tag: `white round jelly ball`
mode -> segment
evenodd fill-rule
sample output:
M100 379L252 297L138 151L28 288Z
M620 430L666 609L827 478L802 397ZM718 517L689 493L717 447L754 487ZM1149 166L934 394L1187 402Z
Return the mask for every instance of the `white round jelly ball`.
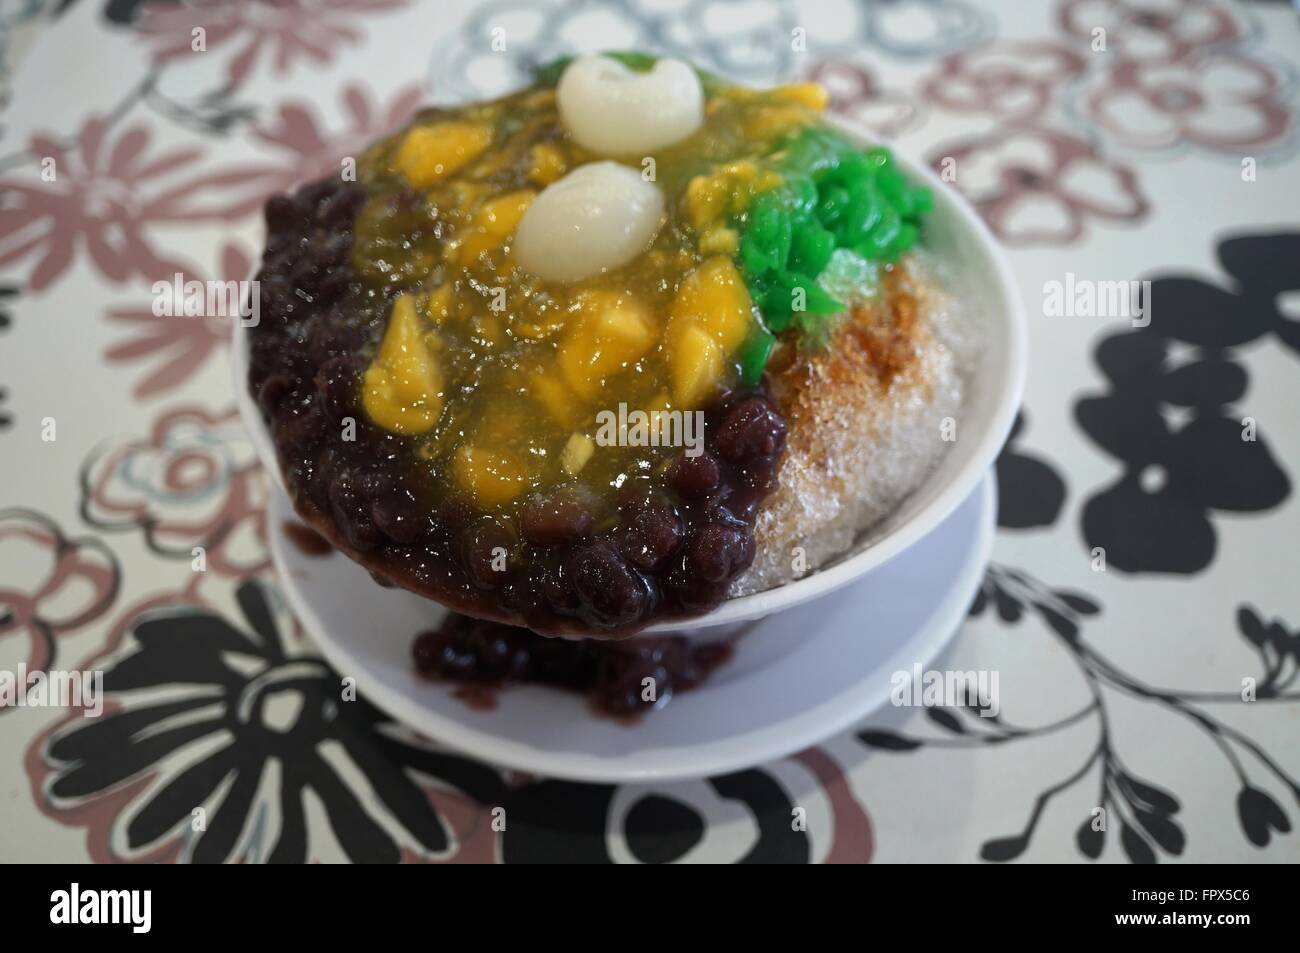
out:
M698 76L688 64L672 58L661 59L647 72L636 72L617 61L604 56L590 55L578 58L563 71L556 94L562 124L579 145L600 155L628 156L645 154L680 142L692 134L703 124L704 95Z
M519 266L545 280L569 283L624 265L648 248L663 221L665 202L660 189L637 172L610 160L581 165L540 192L526 210L515 235L514 255Z

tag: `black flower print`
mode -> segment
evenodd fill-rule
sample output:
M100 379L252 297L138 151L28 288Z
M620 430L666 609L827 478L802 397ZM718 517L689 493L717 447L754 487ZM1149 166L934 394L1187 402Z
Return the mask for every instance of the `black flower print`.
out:
M19 293L19 287L15 285L0 285L0 333L7 332L12 325L12 307Z
M449 831L411 772L435 772L444 784L459 781L489 790L499 787L495 772L409 741L364 700L345 700L341 679L318 658L291 651L284 641L264 585L246 581L236 593L243 617L237 627L206 608L168 607L141 615L131 626L126 646L104 670L105 715L94 719L73 718L47 741L43 759L53 768L46 787L56 809L92 808L103 798L126 787L132 800L112 821L111 847L128 857L150 856L168 843L183 837L183 857L196 862L254 860L301 862L311 859L307 819L308 799L323 806L333 837L350 860L371 862L396 861L406 854L436 857L451 850ZM373 797L353 782L363 776Z
M1296 684L1300 671L1300 630L1290 632L1280 620L1264 621L1253 606L1245 605L1238 610L1237 623L1241 637L1254 649L1260 659L1263 675L1254 686L1257 698L1268 699L1286 696Z
M1153 279L1150 291L1150 326L1105 337L1096 350L1097 363L1110 382L1110 394L1079 400L1075 415L1086 434L1125 467L1117 480L1087 500L1081 520L1088 547L1103 547L1108 565L1126 572L1196 573L1211 563L1216 547L1213 512L1258 512L1274 508L1290 495L1291 480L1273 455L1263 434L1268 425L1233 406L1247 394L1248 374L1234 359L1233 348L1273 333L1290 348L1300 350L1300 325L1283 315L1279 295L1300 287L1300 234L1249 236L1225 241L1219 248L1220 261L1238 285L1228 291L1192 277L1172 276Z
M1300 353L1300 315L1285 313L1282 295L1300 290L1300 231L1245 235L1224 240L1217 248L1219 263L1235 282L1226 289L1190 276L1169 276L1153 282L1152 326L1163 336L1213 350L1225 350L1274 334L1291 349Z
M12 325L11 306L19 291L16 285L0 285L0 334L7 332ZM10 428L13 421L12 415L5 410L4 405L8 397L8 390L0 385L0 433Z
M784 788L768 773L755 769L715 778L696 784L670 785L661 790L650 787L616 787L547 780L507 792L504 803L509 821L502 848L505 862L544 862L607 863L616 859L611 850L611 840L622 844L627 859L648 863L672 862L701 847L716 862L723 860L746 863L808 863L812 847L807 834L792 824L794 806ZM753 836L722 859L704 841L718 834L712 821L726 802L740 807L752 820Z
M1057 634L1072 641L1077 638L1082 617L1094 615L1100 612L1100 606L1088 596L1068 590L1047 588L1023 571L1012 567L990 566L968 611L969 617L978 617L990 606L994 607L1001 621L1008 624L1016 623L1028 612L1038 615Z
M1061 797L1076 805L1078 820L1072 837L1081 856L1097 860L1112 843L1132 863L1156 863L1162 854L1179 857L1189 838L1179 818L1183 800L1145 777L1121 758L1117 745L1117 721L1111 711L1111 695L1123 695L1179 715L1212 741L1239 784L1235 807L1238 824L1245 839L1259 848L1292 829L1291 814L1264 785L1288 791L1295 811L1300 804L1300 783L1260 744L1212 712L1231 704L1300 702L1296 681L1300 662L1300 631L1291 631L1280 621L1265 622L1254 608L1242 605L1235 620L1240 634L1260 657L1262 674L1248 681L1254 694L1173 690L1155 687L1120 669L1083 636L1084 625L1102 609L1093 599L1081 593L1050 587L1020 568L992 564L969 613L977 617L992 605L1004 624L1015 624L1036 615L1067 650L1088 691L1086 700L1072 710L1039 725L1014 725L1007 715L968 706L960 709L928 708L925 715L934 730L928 738L873 727L859 732L857 738L871 749L902 754L924 748L971 750L1051 736L1084 722L1096 727L1092 743L1081 752L1076 767L1066 776L1044 786L1028 805L1021 829L984 841L979 857L995 863L1017 859L1028 849L1050 804Z
M1024 529L1051 526L1058 517L1066 496L1066 486L1060 474L1051 464L1032 455L1020 452L1013 444L1017 443L1025 422L1024 412L1017 415L1010 434L996 462L998 489L998 526L1004 529Z
M123 26L132 27L137 25L140 17L146 7L151 5L160 6L174 6L178 0L107 0L102 11L104 19L117 26ZM76 0L64 0L58 12L62 13L62 9Z

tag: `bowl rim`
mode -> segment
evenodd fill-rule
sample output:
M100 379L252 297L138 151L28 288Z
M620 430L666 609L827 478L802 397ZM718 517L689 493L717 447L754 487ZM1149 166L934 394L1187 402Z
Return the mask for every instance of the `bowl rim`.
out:
M990 387L992 407L988 425L975 436L976 446L962 465L924 506L854 555L775 588L728 599L710 612L687 619L670 619L646 626L638 636L735 624L791 608L839 589L903 552L933 530L975 491L984 475L993 464L1009 433L1022 399L1028 362L1028 333L1026 313L1006 252L968 201L927 166L890 144L891 151L909 179L923 182L933 195L936 210L942 205L982 253L989 267L982 280L993 280L1006 334L1006 373ZM238 412L260 461L281 489L285 488L274 443L247 386L249 336L240 320L232 325L232 375ZM827 115L825 121L864 148L883 143L858 123L843 117ZM933 471L906 495L905 501L936 477Z

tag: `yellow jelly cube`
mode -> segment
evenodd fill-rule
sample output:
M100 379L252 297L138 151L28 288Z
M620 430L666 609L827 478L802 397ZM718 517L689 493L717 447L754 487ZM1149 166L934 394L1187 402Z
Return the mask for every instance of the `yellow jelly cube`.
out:
M559 362L563 378L573 390L585 397L594 397L603 379L624 369L647 353L656 342L647 308L631 296L608 292L589 292L582 296L580 318L561 346Z
M562 382L544 372L538 372L530 381L530 391L546 409L552 420L563 426L571 426L576 423L580 409L575 397Z
M700 406L713 394L721 377L723 366L723 354L713 336L693 322L684 322L675 327L671 338L669 354L673 401L677 407L688 410Z
M729 196L729 184L724 177L716 175L698 175L691 179L687 187L685 198L686 209L691 223L697 230L703 230L727 212Z
M363 407L369 417L382 428L400 434L417 434L430 430L436 423L442 411L442 375L427 341L429 333L417 311L413 295L401 295L394 303L387 328L376 357L363 376Z
M780 175L774 171L760 168L752 159L742 159L726 163L710 174L696 176L688 183L684 200L686 214L692 226L698 231L707 231L726 215L735 215L747 210L754 194L781 181Z
M472 216L456 253L457 262L467 264L484 252L502 246L515 231L522 216L537 194L530 190L521 190L503 195L485 202Z
M805 107L816 112L823 112L829 103L830 96L826 87L819 83L813 82L801 82L774 88L770 94L773 98Z
M427 307L428 314L435 325L441 325L452 317L455 312L455 303L453 290L450 283L444 283L429 295Z
M724 355L732 353L747 337L754 323L751 299L741 276L729 258L718 256L707 260L697 269L684 279L674 300L671 311L673 321L693 321L714 336Z
M816 121L816 114L801 105L774 105L760 110L745 123L744 131L748 138L760 141L769 141L780 137L794 130L811 125Z
M733 255L738 251L739 238L738 233L733 229L715 223L700 237L699 246L701 254L708 255Z
M782 176L777 172L769 169L762 172L757 176L752 185L752 191L749 197L769 190L781 184L784 180Z
M485 448L462 445L456 452L454 463L454 474L460 486L469 493L475 502L482 506L499 506L511 501L527 488L529 481L528 473L515 457L509 453Z
M449 121L412 128L406 135L397 151L394 161L395 168L416 188L426 188L451 175L482 153L491 142L492 134L490 127L479 123L462 121Z
M591 438L582 433L576 433L571 434L561 452L560 459L560 467L567 476L574 476L583 469L594 453L595 445Z

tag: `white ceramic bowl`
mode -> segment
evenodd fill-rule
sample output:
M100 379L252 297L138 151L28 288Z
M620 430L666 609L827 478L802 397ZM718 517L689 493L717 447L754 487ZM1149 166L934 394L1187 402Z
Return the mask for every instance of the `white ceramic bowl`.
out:
M888 518L867 531L848 555L801 579L767 591L729 600L708 614L690 620L661 623L647 628L643 634L696 630L749 622L815 599L856 580L924 538L974 492L981 479L993 463L1008 434L1021 399L1027 360L1027 329L1024 310L1005 254L972 207L927 167L894 150L895 160L911 181L925 184L934 196L934 209L926 223L925 242L934 258L942 263L945 281L968 302L962 310L980 322L983 339L969 376L956 438L933 471ZM248 334L239 323L234 324L233 371L237 405L264 467L281 480L273 442L247 386ZM878 142L855 124L833 119L833 125L865 149Z

